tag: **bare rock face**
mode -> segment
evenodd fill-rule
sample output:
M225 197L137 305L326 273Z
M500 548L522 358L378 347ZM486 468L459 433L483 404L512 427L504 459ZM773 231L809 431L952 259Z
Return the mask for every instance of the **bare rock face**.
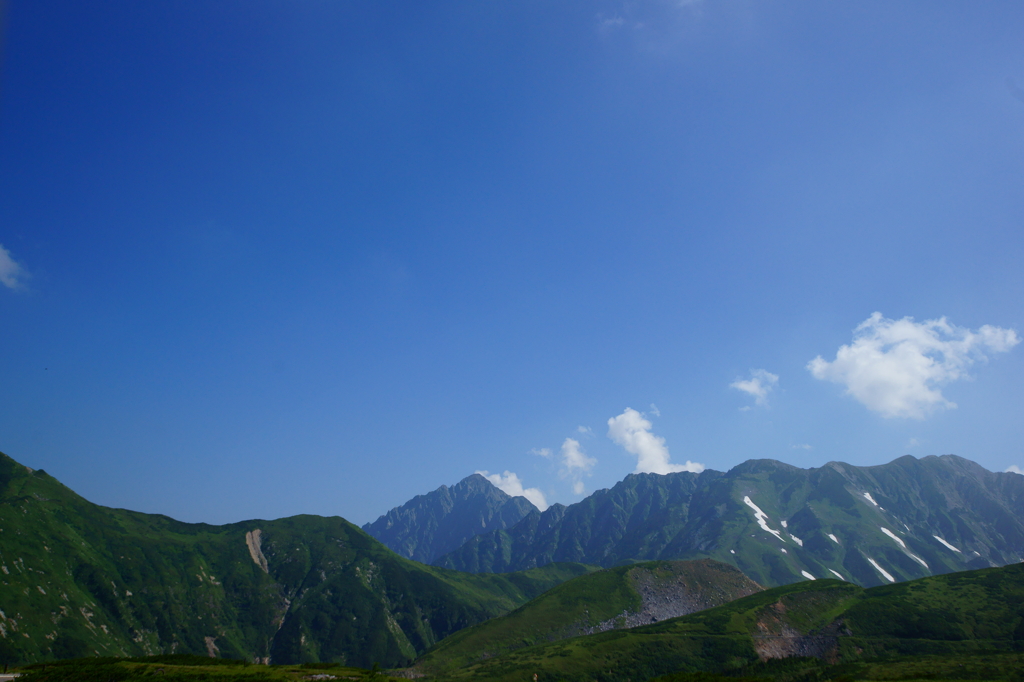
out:
M737 570L725 565L705 560L688 562L664 562L655 567L637 567L628 571L627 578L641 600L641 608L636 611L626 611L593 627L581 628L581 634L589 634L615 629L638 627L712 608L764 589Z

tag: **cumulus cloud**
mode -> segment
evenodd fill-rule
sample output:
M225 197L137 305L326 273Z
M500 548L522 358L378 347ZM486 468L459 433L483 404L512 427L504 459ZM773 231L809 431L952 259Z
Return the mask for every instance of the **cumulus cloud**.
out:
M486 471L476 471L501 490L512 497L523 496L541 511L545 511L549 506L543 493L537 488L524 488L521 479L516 474L507 470L502 474L490 474Z
M1024 469L1022 469L1016 465L1011 465L1004 471L1008 473L1013 473L1017 474L1024 475Z
M597 460L585 454L577 440L570 438L566 438L561 447L562 476L572 481L574 494L581 495L584 491L583 476L589 473L596 464Z
M27 278L28 274L24 267L15 261L12 257L9 251L0 244L0 283L11 289L18 289L24 286L23 280Z
M975 331L949 324L945 317L917 324L910 316L899 320L886 319L877 311L855 329L853 343L839 347L835 360L829 362L818 356L808 363L807 368L815 378L834 382L846 386L846 392L868 408L888 418L899 417L922 419L935 409L957 407L942 395L939 386L968 376L967 369L976 361L987 359L986 352L1006 352L1019 343L1019 337L1014 330L986 325Z
M779 376L762 369L751 369L751 378L745 380L737 378L737 380L730 384L730 387L741 391L753 397L758 406L767 406L768 395L778 383Z
M638 462L634 473L652 473L665 474L683 471L688 471L698 473L704 470L704 465L688 461L684 464L672 464L664 439L651 433L652 424L642 413L627 407L622 414L608 420L608 437L621 446L628 452L637 456Z

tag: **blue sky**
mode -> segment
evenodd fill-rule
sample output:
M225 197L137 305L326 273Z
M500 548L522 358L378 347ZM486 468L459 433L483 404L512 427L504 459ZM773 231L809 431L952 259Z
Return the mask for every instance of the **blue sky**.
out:
M0 79L0 451L51 473L93 501L208 523L316 512L363 523L412 497L475 472L510 473L549 502L572 502L637 470L672 470L689 462L723 471L749 458L774 458L809 468L835 459L870 466L904 455L959 454L996 471L1023 465L1024 333L1024 7L1017 3L701 1L693 2L60 2L11 0Z

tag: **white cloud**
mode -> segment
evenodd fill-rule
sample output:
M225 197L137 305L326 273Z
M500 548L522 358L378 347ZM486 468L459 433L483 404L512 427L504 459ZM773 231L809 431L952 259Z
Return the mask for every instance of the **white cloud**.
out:
M755 398L755 403L760 406L766 406L768 395L778 383L779 377L763 369L751 369L751 378L747 380L738 379L729 385L731 387L737 389L750 395Z
M577 426L577 432L583 435L592 435L592 431L590 427L584 426Z
M967 369L974 361L986 359L985 352L1007 352L1021 341L1014 330L985 325L976 332L949 324L944 318L917 323L910 316L899 320L885 319L877 311L855 329L853 342L838 349L835 360L830 363L819 356L810 361L807 367L814 377L845 385L847 393L870 409L888 418L899 417L922 419L935 409L957 407L942 395L939 386L968 376Z
M920 442L918 438L914 437L913 437L908 440L907 447L910 448L916 447L920 445Z
M24 286L23 279L27 278L28 274L22 265L13 260L9 251L0 244L0 283L11 289L19 289Z
M522 482L516 474L507 470L502 474L490 474L486 471L477 471L476 473L482 475L498 488L507 494L513 497L520 496L524 497L533 504L541 511L545 511L549 506L542 492L536 488L523 488Z
M548 448L535 448L531 450L532 454L540 456L546 458L550 458L552 455L552 451Z
M652 414L656 417L661 417L661 413L660 411L654 403L650 403L650 410Z
M562 470L561 474L563 478L569 478L573 483L573 492L578 495L583 493L584 489L582 477L590 472L597 462L595 458L590 457L584 453L578 441L571 438L566 438L561 447Z
M579 442L571 438L566 438L561 447L562 462L567 471L584 473L590 471L597 462L597 460L586 455L581 448Z
M632 454L637 455L638 461L635 473L652 473L665 474L683 471L688 471L698 473L704 470L704 465L688 461L684 464L670 464L670 455L663 438L651 433L652 423L637 411L627 407L621 415L608 420L608 437Z
M1022 469L1016 465L1011 465L1004 471L1008 473L1013 473L1017 474L1024 475L1024 469Z
M813 446L809 444L796 444L791 446L792 450L793 449L813 450Z

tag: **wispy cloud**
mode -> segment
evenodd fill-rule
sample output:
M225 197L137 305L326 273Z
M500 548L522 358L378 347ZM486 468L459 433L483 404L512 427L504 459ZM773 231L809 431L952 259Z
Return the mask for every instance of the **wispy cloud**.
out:
M627 407L622 414L608 420L608 437L621 446L628 452L636 456L638 460L635 473L652 473L665 474L682 471L701 472L705 468L703 464L688 461L684 464L674 464L670 462L670 455L663 438L655 435L651 432L652 424L642 413Z
M898 320L886 319L877 311L855 329L853 343L839 347L835 360L829 362L818 356L808 363L807 368L815 378L831 381L845 386L847 393L870 409L888 418L898 417L922 419L937 408L956 408L956 404L946 399L939 389L940 385L968 377L967 368L976 361L986 359L985 352L1006 352L1018 344L1020 339L1014 330L986 325L975 331L949 324L945 317L916 324L911 316Z
M551 458L553 452L548 448L535 448L531 450L532 454L546 458Z
M661 413L660 411L654 403L651 403L649 408L651 413L652 414L656 417L661 417Z
M778 375L769 372L763 369L751 369L751 379L742 379L738 378L729 386L754 397L756 406L767 406L769 393L773 391L779 380Z
M1004 471L1008 473L1013 473L1017 474L1024 475L1024 469L1022 469L1016 465L1011 465Z
M592 435L592 428L582 425L577 427L577 433L584 435Z
M541 511L546 510L549 506L543 493L538 488L524 488L521 480L518 475L507 470L502 474L489 474L486 470L476 471L501 490L512 497L523 496Z
M791 446L792 449L813 450L813 446L809 444L803 443L805 444L796 444Z
M24 280L28 278L28 273L24 267L13 259L9 251L0 244L0 283L11 289L20 289L24 287Z

